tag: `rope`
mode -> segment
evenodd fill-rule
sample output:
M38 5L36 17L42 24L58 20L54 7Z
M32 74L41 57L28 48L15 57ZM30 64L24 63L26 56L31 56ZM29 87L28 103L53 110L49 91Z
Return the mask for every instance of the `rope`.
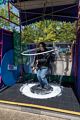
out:
M54 18L54 16L59 17L65 17L63 18L67 17L66 18L74 19L78 19L78 17L69 16L57 15L53 15ZM40 17L37 17L27 20L27 22L29 22L33 20L35 20L39 18L42 18L42 16L38 16ZM48 16L53 14L51 13L49 14L45 14L45 17L47 15ZM23 22L20 23L22 24L26 22L26 21Z
M45 7L46 2L44 5L44 11L43 15L42 15L38 17L33 18L29 20L27 20L27 22L34 20L38 19L39 18L45 17L47 15L48 16L56 13L59 12L72 8L76 6L78 5L76 5L70 6L59 10L55 11L52 13L53 12L46 14L44 14L46 10L46 5ZM64 17L69 18L73 18L77 19L77 17L67 16L56 15L52 15L55 16ZM23 22L21 22L21 24L26 22L26 21ZM41 13L35 13L38 14L43 14ZM26 11L25 13L27 13ZM32 11L32 13L33 13L33 12Z
M77 6L78 5L74 5L61 9L54 11L53 14L58 12L62 12L63 11ZM21 11L20 9L20 13L27 13L34 14L38 14L38 15L43 13L38 12L34 12L26 11Z
M61 9L55 11L52 13L61 12L68 9L72 8L77 6L78 5L74 5ZM39 14L43 14L39 12L38 13L36 12L24 11L22 11L20 10L21 13L26 13Z

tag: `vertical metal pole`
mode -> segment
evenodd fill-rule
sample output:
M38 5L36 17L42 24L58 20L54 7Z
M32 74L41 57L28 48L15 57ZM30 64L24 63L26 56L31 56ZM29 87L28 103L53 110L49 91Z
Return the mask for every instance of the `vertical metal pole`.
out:
M8 1L8 17L10 21L10 5L9 0Z
M46 28L45 22L46 22L46 14L45 16L46 8L47 0L44 2L43 10L42 21L43 19L42 24L45 25L44 27L43 26L43 30L44 28L45 27ZM43 41L44 43L45 36L44 31L43 32Z
M20 55L21 59L20 72L20 82L23 82L24 80L23 76L24 77L23 75L24 73L23 60L23 56L21 55L21 57ZM22 34L21 19L20 18L20 10L19 12L19 16L20 28L20 54L21 54L22 48L21 44Z

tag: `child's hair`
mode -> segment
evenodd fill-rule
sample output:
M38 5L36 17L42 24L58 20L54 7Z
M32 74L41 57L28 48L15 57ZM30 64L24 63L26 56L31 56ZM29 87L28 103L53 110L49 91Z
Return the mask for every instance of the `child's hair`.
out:
M40 42L39 45L40 46L41 44L44 49L46 48L46 44L44 42Z

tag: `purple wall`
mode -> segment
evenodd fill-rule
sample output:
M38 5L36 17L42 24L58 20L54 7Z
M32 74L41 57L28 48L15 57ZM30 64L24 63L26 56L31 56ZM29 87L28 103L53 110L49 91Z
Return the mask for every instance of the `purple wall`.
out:
M2 79L1 78L1 62L5 53L9 50L13 48L13 33L9 31L2 29L0 29L0 89L2 87L3 83Z

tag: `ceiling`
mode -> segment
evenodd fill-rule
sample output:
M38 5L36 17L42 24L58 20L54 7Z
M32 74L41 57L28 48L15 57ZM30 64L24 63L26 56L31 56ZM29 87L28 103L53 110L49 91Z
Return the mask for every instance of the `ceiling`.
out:
M56 6L65 5L74 4L78 1L76 0L11 0L15 2L12 3L19 9L23 10L27 10L39 8L43 8L44 6L48 7L52 6Z

